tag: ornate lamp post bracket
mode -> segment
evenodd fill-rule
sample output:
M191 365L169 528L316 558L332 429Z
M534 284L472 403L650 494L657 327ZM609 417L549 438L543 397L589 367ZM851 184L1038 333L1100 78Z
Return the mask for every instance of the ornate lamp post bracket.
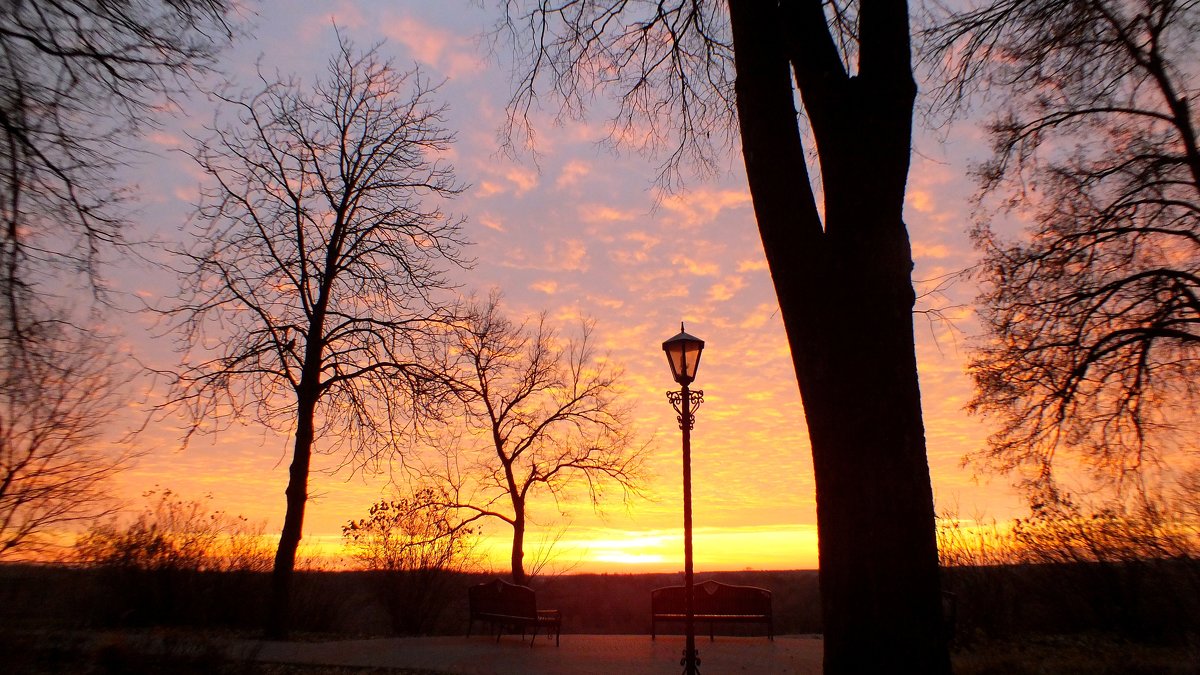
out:
M689 404L688 409L688 430L694 429L695 419L695 411L704 401L704 392L701 390L692 391L688 390L688 397ZM682 405L683 401L684 390L674 390L666 392L666 396L677 413L677 421L681 430L684 428L683 411Z

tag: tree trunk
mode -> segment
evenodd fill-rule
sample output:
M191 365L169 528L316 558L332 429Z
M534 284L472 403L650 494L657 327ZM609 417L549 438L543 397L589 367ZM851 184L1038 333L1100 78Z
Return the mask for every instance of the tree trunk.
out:
M862 16L860 75L846 78L831 42L819 1L786 11L765 3L730 0L737 75L736 90L744 157L755 211L790 344L811 438L816 486L826 673L908 672L949 673L950 667L941 621L941 597L932 498L918 385L912 318L911 252L902 213L911 141L911 118L915 89L907 59L898 67L880 60L881 16L903 32L903 53L907 56L907 14L902 1L889 4L887 13ZM793 99L793 72L801 91L819 150L825 206L824 225L812 192ZM899 48L883 39L883 48Z
M307 487L314 436L314 418L317 396L300 396L293 459L289 469L289 481L286 491L286 513L272 573L266 632L268 639L287 639L290 623L291 584L294 574L296 554L302 535L302 529L307 499Z
M528 580L523 565L523 548L526 524L523 506L515 508L513 523L513 537L511 553L511 571L514 584L525 585ZM513 504L516 505L516 499Z

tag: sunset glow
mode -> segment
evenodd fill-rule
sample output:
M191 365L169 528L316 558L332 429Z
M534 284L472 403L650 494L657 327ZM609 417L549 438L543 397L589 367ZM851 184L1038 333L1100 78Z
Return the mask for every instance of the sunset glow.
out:
M492 13L467 3L407 3L345 0L331 3L263 2L253 39L226 54L223 67L240 87L255 87L255 62L261 53L263 73L294 74L311 84L335 45L334 23L361 47L386 39L381 51L403 69L417 62L450 108L448 122L458 138L448 158L470 190L443 208L465 218L474 268L452 272L463 293L503 292L505 311L516 319L547 311L550 322L568 336L582 317L593 317L599 349L624 370L622 398L631 404L639 438L652 444L644 496L622 504L618 490L596 511L585 494L532 502L526 561L540 558L538 547L562 531L547 569L586 572L678 572L683 562L680 429L663 392L675 388L659 345L685 323L707 346L694 388L705 391L691 441L696 570L816 569L817 539L812 465L800 398L775 295L754 220L738 147L729 148L721 173L713 179L690 178L686 192L663 195L652 188L658 162L626 150L613 152L597 143L607 135L603 104L584 119L556 118L553 102L534 112L537 153L510 158L498 152L497 138L509 92L508 69L471 39L488 28ZM1020 504L1004 477L978 480L960 458L981 446L988 428L962 410L972 392L964 367L975 326L972 284L964 280L922 300L915 324L929 457L938 509L966 517L1010 518ZM181 420L159 414L130 443L143 455L135 468L120 475L117 491L135 511L141 492L160 486L195 499L211 493L215 507L265 523L267 532L277 532L283 517L291 438L249 423L194 438L181 449ZM987 148L973 124L962 123L945 139L937 132L922 132L916 141L905 216L912 236L919 294L975 262L966 233L970 225L968 159L981 159ZM197 95L145 141L154 154L128 173L142 198L132 239L171 241L189 216L203 176L175 149L206 133L212 104ZM301 554L332 559L342 554L341 525L364 516L372 503L391 497L402 478L398 463L377 473L338 468L340 456L318 455L315 459ZM176 363L171 340L149 314L112 315L106 329L121 335L121 347L149 366L167 370ZM113 261L112 280L130 308L166 295L176 282L167 272L128 257ZM142 424L163 395L162 381L141 380L125 419L114 421L111 439ZM477 551L486 565L502 571L508 565L510 529L491 522Z

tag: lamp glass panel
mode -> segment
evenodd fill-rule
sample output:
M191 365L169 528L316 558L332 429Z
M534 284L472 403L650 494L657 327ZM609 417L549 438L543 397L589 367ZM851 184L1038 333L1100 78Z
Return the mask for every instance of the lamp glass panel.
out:
M673 377L678 383L689 382L695 379L701 351L703 347L703 342L698 340L674 340L668 342L665 346Z
M689 381L695 379L696 374L701 351L701 343L688 341L683 346L683 371L686 377Z

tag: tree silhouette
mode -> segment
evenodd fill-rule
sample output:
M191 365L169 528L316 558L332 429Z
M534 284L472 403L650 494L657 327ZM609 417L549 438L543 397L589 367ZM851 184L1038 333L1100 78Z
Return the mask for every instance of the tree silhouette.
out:
M129 193L113 176L128 158L127 143L154 121L154 112L191 86L190 78L207 70L217 52L234 34L226 19L233 12L225 0L145 0L117 3L94 0L57 0L53 2L14 1L0 7L0 556L30 553L50 545L55 530L102 515L109 507L106 479L126 464L128 454L98 441L105 422L121 405L121 367L77 310L82 303L68 291L78 282L103 297L102 262L106 254L123 244L124 209Z
M287 510L274 567L267 633L281 637L287 630L289 591L308 493L307 485L313 451L338 455L342 466L367 468L394 449L414 418L437 412L430 404L436 373L428 371L444 312L438 294L449 287L442 267L462 263L460 221L445 216L435 202L461 191L450 167L439 158L453 138L442 126L443 109L430 102L434 91L417 71L397 72L372 49L360 54L343 38L326 74L309 93L293 82L266 83L262 91L249 98L224 97L237 117L220 125L192 156L211 181L197 210L181 295L169 312L181 332L184 352L169 405L181 407L192 421L191 431L248 418L295 436L287 490Z
M1008 240L990 227L990 210L973 236L983 254L981 312L988 340L977 352L970 367L978 390L970 408L1001 423L980 459L1003 471L1018 471L1037 501L1056 498L1055 467L1069 457L1095 470L1093 476L1121 489L1156 471L1165 457L1183 461L1195 435L1200 348L1200 146L1188 101L1200 95L1195 83L1200 7L1188 2L1040 0L1020 3L999 2L947 17L928 33L932 55L948 68L945 93L952 104L983 86L1004 96L988 128L995 155L978 169L982 199L999 199L1001 210L1029 219L1024 239Z
M485 519L496 519L512 527L511 572L514 583L526 584L525 537L530 520L530 501L541 492L560 501L580 486L587 491L594 507L600 507L607 488L618 487L625 500L639 493L645 447L634 444L628 409L619 402L619 369L596 356L591 343L592 324L584 323L580 335L563 343L541 314L533 325L514 323L500 312L498 295L493 294L486 303L473 305L465 321L456 327L450 385L462 407L446 420L451 426L432 438L437 457L418 466L423 480L442 487L445 495L438 503L459 512L460 527Z
M22 1L7 3L0 16L0 178L0 340L19 342L27 326L45 318L43 304L52 300L65 273L81 273L100 291L100 256L109 247L122 242L123 219L120 205L129 195L114 179L114 171L124 162L128 140L152 123L154 111L191 85L190 79L209 67L216 53L234 33L225 20L232 10L225 0L142 0L126 4L92 0L59 0L45 3Z
M0 559L44 554L56 548L71 526L87 523L110 512L116 506L111 497L109 479L128 465L131 455L120 447L102 442L101 434L107 420L123 406L122 385L117 364L98 339L63 322L44 322L22 326L27 349L0 349L0 472Z
M902 217L911 146L911 123L916 87L912 74L907 4L901 0L861 2L785 0L779 2L686 0L651 3L510 0L501 4L523 75L510 106L514 129L528 129L527 113L546 87L561 98L566 115L582 110L593 92L606 91L620 102L613 137L665 155L663 182L672 185L673 168L685 163L711 168L712 153L737 127L757 220L791 348L812 445L816 483L826 672L950 671L942 625L933 507L914 347L911 247ZM806 160L805 132L814 140L820 172L811 176Z

